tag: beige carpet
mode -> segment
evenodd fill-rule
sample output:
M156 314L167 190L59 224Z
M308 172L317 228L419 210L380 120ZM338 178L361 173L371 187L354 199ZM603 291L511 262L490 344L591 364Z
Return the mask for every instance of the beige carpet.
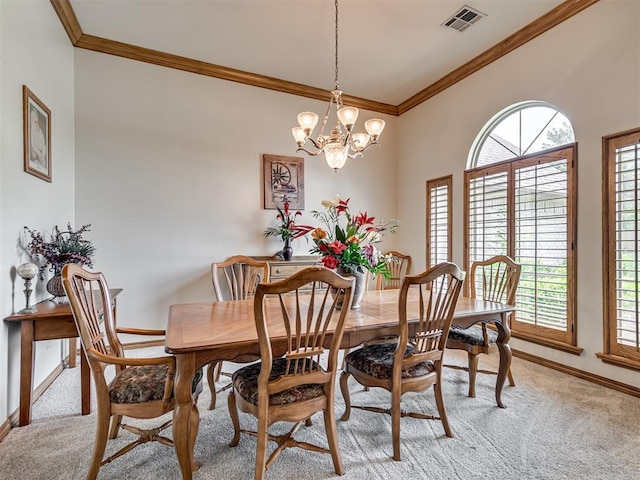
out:
M515 358L512 365L517 387L506 387L503 396L508 408L496 408L493 397L493 376L480 375L475 399L466 398L466 373L448 368L445 372L445 400L454 438L445 437L440 422L406 418L401 421L402 462L391 460L389 416L354 410L349 422L338 421L339 441L346 473L344 479L389 479L404 478L431 479L588 479L637 480L640 476L640 400ZM79 369L65 371L34 406L34 421L30 426L13 429L0 444L0 479L82 479L87 471L94 435L95 415L80 416ZM255 439L243 435L238 447L229 448L232 429L227 410L225 391L215 411L207 411L208 393L200 398L201 425L196 445L196 457L201 466L193 479L253 479ZM99 479L180 479L180 474L174 450L155 443L144 445L101 469ZM267 479L315 479L338 478L333 470L330 456L296 449L287 449L267 473ZM352 388L354 404L366 400L384 406L390 396L384 391L363 392L354 382ZM407 407L435 412L433 393L405 395ZM299 437L304 440L326 444L321 415L316 415L313 427L301 429ZM130 435L125 432L107 446L107 453L113 453ZM461 364L467 358L458 352L447 352L449 362ZM256 425L249 416L241 415L244 426ZM342 413L342 399L337 394L338 413ZM484 358L484 365L495 362L498 357Z

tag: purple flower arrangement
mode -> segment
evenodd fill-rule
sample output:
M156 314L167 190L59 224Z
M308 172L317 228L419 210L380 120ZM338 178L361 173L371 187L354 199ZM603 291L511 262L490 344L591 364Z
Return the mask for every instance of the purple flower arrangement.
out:
M30 235L30 240L25 249L35 261L42 262L39 268L39 279L44 281L44 274L47 269L56 275L60 275L61 271L65 264L72 263L93 267L92 257L95 252L95 248L90 241L82 238L83 234L90 230L90 224L84 225L79 230L74 230L69 222L66 230L61 230L56 225L47 240L40 232L24 227L25 231Z

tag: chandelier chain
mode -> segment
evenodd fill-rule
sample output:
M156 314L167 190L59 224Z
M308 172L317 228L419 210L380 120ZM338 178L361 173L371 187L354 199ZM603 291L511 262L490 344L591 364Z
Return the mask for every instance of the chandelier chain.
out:
M335 90L339 89L338 72L338 0L335 0Z

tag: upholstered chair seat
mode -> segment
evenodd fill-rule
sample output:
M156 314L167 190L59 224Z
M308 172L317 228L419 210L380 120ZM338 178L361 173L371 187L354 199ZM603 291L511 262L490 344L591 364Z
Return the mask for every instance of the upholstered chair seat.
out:
M467 329L463 329L452 327L449 332L449 338L455 340L462 342L466 344L483 346L485 342L483 335L483 330L481 326L478 325L474 325ZM487 329L488 344L497 344L498 333L492 329Z
M119 404L131 404L148 402L163 399L165 392L165 387L169 370L168 364L156 365L132 366L118 373L111 382L108 387L111 402ZM203 376L202 368L195 372L193 381L192 392L195 392Z
M258 405L258 378L260 374L261 367L261 363L256 363L237 370L232 377L232 384L241 397L256 406ZM305 384L295 386L286 390L270 395L269 400L269 405L282 405L311 399L320 397L324 395L323 384ZM269 381L273 381L285 374L287 361L285 358L280 358L273 361L271 373L269 377ZM290 363L289 374L294 374L296 369L294 363ZM312 369L316 370L320 367L314 361ZM297 369L298 373L302 372L302 365L300 362Z
M352 352L345 357L345 363L365 374L380 379L391 379L394 355L398 343L384 343L368 345ZM425 376L435 370L435 364L431 361L424 361L402 370L402 378L412 378ZM413 354L415 349L412 345L407 345L405 353L405 358Z

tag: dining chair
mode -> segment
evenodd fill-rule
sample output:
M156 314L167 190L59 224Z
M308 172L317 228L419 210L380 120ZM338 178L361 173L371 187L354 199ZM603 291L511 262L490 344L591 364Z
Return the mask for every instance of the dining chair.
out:
M453 436L447 420L442 391L442 360L448 333L465 274L453 263L446 262L437 265L420 274L405 276L401 285L398 302L399 336L395 342L370 344L353 351L345 357L345 368L340 378L340 385L345 404L345 410L341 420L348 421L353 408L379 413L391 414L392 420L393 460L400 460L400 418L407 416L420 419L440 419L447 437ZM348 382L351 376L362 386L383 388L391 393L391 407L387 409L374 406L351 405ZM401 396L408 392L422 392L434 385L436 405L439 417L419 412L408 412L401 409ZM408 318L416 320L417 324L412 324L410 335Z
M306 268L281 281L259 284L254 299L254 314L260 349L260 362L240 368L232 376L233 389L228 395L228 406L235 433L230 445L237 446L242 432L257 437L255 480L263 479L266 470L286 448L297 447L317 452L330 453L336 474L343 475L344 469L339 452L335 421L334 398L339 349L349 308L337 309L338 300L350 305L354 280L342 277L325 267L316 266ZM322 410L328 444L327 448L294 439L294 435L305 422L310 426L311 415ZM257 418L257 432L240 428L238 409ZM282 421L295 423L287 434L271 435L268 428L273 424ZM277 446L267 459L267 441L277 442ZM301 289L310 288L310 294L300 294Z
M387 257L387 264L391 273L390 277L386 280L380 273L376 277L376 290L389 289L399 289L405 275L407 275L410 270L411 264L411 256L395 251L389 251L383 254Z
M173 390L176 365L174 356L138 358L126 358L118 334L149 335L164 335L164 330L155 330L117 327L114 311L105 277L101 272L89 272L75 264L66 264L62 271L63 286L66 293L87 361L90 368L96 390L97 409L96 418L96 432L91 463L86 479L95 479L101 466L107 464L141 444L151 441L157 441L165 445L173 446L173 440L160 434L172 424L171 417L158 427L144 429L122 423L123 416L138 419L150 419L162 416L172 411L175 405ZM115 439L120 428L138 435L137 439L106 458L104 456L108 439ZM194 376L193 393L196 399L202 389L202 370ZM191 443L195 442L198 427L196 414L191 417ZM115 376L108 381L107 368L114 365Z
M240 300L253 299L258 283L263 282L269 282L269 262L258 261L250 257L242 255L235 255L222 262L212 263L211 267L213 288L217 301ZM220 379L220 375L231 376L231 374L222 371L222 362L212 362L207 368L207 380L211 394L209 409L215 409L217 394L230 388L232 384L228 384L217 390L215 385Z
M409 271L411 264L411 256L395 251L390 251L383 254L387 259L387 264L391 273L390 277L386 279L380 274L375 275L375 290L394 289L399 289L402 281ZM385 343L395 341L397 337L393 336L387 336L367 342L363 343L364 346L374 343ZM352 350L348 348L344 352L345 357ZM369 387L365 386L363 390L368 391Z
M515 298L520 276L521 266L508 256L498 255L483 261L473 262L469 272L470 294L471 298L479 298L488 301L511 304L515 304ZM466 329L454 328L450 329L446 348L465 350L468 356L468 367L447 364L446 367L468 370L469 376L469 384L468 397L476 397L475 385L477 373L498 374L494 371L478 369L479 354L487 354L497 351L497 344L498 332L493 328L488 327L485 322L480 325L474 325ZM510 369L508 375L510 385L515 387L515 382ZM506 318L510 327L511 314Z

